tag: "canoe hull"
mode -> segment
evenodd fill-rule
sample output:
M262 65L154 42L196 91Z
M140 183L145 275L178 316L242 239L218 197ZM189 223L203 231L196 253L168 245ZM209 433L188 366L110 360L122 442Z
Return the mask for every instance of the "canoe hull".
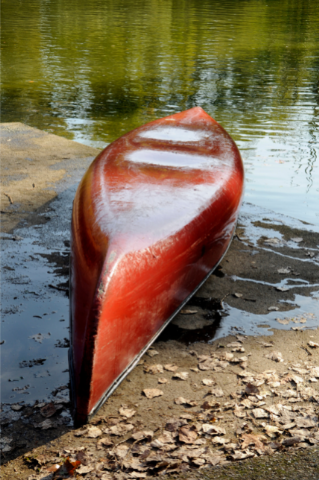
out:
M202 110L196 108L151 123L126 135L109 146L96 158L79 186L74 202L72 222L70 300L71 333L70 364L74 417L77 424L85 423L97 410L118 385L169 322L202 284L218 264L228 248L235 228L243 187L243 166L237 147L224 130ZM165 140L172 130L177 132L178 140ZM180 140L186 132L186 140Z

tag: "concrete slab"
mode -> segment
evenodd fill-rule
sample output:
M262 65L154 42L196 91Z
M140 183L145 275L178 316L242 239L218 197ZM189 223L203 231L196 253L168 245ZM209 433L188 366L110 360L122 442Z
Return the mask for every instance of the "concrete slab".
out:
M2 123L0 131L1 173L1 226L2 232L8 232L17 226L21 220L25 218L45 204L55 198L63 183L71 177L79 176L79 171L86 168L100 151L95 149L64 138L53 135L17 122L18 123Z

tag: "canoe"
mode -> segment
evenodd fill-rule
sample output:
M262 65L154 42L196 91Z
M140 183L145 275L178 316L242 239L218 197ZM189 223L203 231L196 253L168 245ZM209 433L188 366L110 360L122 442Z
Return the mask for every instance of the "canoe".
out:
M71 393L74 420L77 425L87 422L130 371L164 328L209 276L226 253L234 231L242 196L244 172L240 154L234 142L226 131L201 108L197 107L186 111L151 122L126 134L112 143L97 156L82 179L75 196L72 217L70 285L70 313L71 337L69 354Z

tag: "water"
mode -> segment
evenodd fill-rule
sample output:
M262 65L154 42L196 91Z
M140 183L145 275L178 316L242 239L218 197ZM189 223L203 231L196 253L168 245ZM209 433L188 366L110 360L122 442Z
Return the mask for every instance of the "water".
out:
M115 2L108 0L57 0L3 0L2 5L2 122L18 121L84 143L101 148L124 133L151 120L195 106L201 106L227 129L239 146L245 163L246 175L245 199L251 203L319 225L319 132L319 5L317 0L293 0L286 2L271 0L167 0L163 1L123 0Z

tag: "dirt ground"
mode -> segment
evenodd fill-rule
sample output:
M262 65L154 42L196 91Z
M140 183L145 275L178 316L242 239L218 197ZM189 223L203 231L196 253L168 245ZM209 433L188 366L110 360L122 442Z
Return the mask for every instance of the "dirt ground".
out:
M86 427L75 430L70 421L69 402L67 385L54 389L50 401L29 403L15 400L2 406L1 416L2 479L70 478L102 479L147 478L237 478L258 479L273 477L280 479L319 478L319 329L319 233L311 226L271 214L249 205L244 205L233 242L220 266L163 333L158 340ZM45 228L50 237L62 213L69 219L72 205L72 194L55 207L68 188L77 184L86 167L98 151L19 124L5 124L2 129L2 207L5 267L16 268L5 256L8 241L21 242L19 234ZM60 233L66 249L63 256L54 254L50 247L44 255L59 275L60 290L53 293L63 299L67 292L68 225Z

